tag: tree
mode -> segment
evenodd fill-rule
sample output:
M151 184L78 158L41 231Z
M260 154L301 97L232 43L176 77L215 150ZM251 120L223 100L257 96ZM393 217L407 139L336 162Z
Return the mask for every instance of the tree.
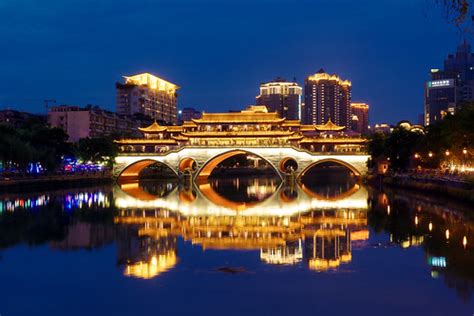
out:
M84 161L100 162L104 162L111 165L118 152L118 148L111 138L105 137L100 138L86 138L80 139L76 146L75 150L76 156L80 158Z

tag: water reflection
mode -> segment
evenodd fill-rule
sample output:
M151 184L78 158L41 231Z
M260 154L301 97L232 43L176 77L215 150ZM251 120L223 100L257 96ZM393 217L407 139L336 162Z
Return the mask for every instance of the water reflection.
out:
M421 249L425 261L419 264L429 267L432 278L443 280L446 285L454 289L464 300L470 300L474 286L474 259L472 236L474 221L461 206L438 202L423 196L389 191L379 192L355 182L332 184L326 189L321 182L290 186L275 179L248 178L236 180L213 180L209 183L189 186L172 183L141 182L112 187L108 186L31 194L0 196L0 203L3 207L0 216L0 248L4 249L23 243L34 245L47 243L53 251L73 251L79 249L97 249L113 243L117 249L116 261L122 274L127 277L150 279L177 268L184 260L193 260L183 254L182 242L206 250L247 251L243 256L260 260L261 264L271 268L278 265L296 266L319 272L343 270L357 260L360 253L374 248L381 249L376 255L383 256L388 247Z

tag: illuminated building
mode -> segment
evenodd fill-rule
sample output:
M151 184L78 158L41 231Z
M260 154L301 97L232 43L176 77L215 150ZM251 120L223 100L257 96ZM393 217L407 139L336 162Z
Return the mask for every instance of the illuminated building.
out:
M390 134L391 132L391 128L389 124L385 123L377 123L379 124L375 124L371 130L371 132L376 133Z
M321 125L303 125L299 121L280 118L276 112L268 112L265 106L252 106L240 112L220 113L203 113L202 118L184 122L182 126L162 126L156 123L144 128L139 128L145 137L141 139L123 139L117 141L122 152L139 152L160 153L186 146L202 146L206 147L215 146L294 146L318 152L363 152L366 139L349 137L344 132L345 127L336 125L331 121Z
M336 75L327 74L322 68L317 73L306 78L305 83L305 110L302 121L306 124L324 124L331 121L340 126L344 126L350 129L352 124L352 120L350 108L351 100L351 82L347 80L343 80Z
M426 82L425 86L424 113L424 124L429 125L449 114L453 114L464 102L470 102L474 100L474 55L471 51L471 46L465 41L459 45L455 54L450 54L444 62L444 69L431 69L430 76L430 81Z
M351 111L353 119L352 122L352 130L357 132L361 134L367 134L368 132L369 120L369 105L365 103L351 103Z
M251 106L247 109L236 113L203 113L202 118L184 122L182 126L162 126L156 123L139 130L145 135L140 139L124 139L116 141L119 146L120 153L116 160L114 176L128 178L137 177L140 171L157 161L161 160L176 173L188 170L192 173L200 167L199 176L206 179L217 165L224 160L239 154L253 153L269 162L277 172L286 173L293 164L293 171L298 170L298 174L303 173L317 160L328 160L345 165L357 175L365 173L367 156L365 152L366 139L347 135L344 131L345 127L336 125L330 121L321 125L303 125L298 121L280 118L276 112L268 112L265 106ZM144 159L143 154L151 155L149 159ZM174 155L177 151L181 152L179 156ZM278 156L273 148L278 148Z
M282 78L278 78L273 81L261 84L260 87L260 93L256 98L256 105L265 105L269 111L278 113L280 117L283 117L289 120L301 120L301 102L302 88L295 82L289 82Z
M119 146L120 153L116 160L114 175L122 177L136 177L141 170L160 159L176 173L183 172L187 169L193 172L200 168L200 176L207 178L215 167L224 160L239 154L253 153L271 163L276 170L283 173L289 171L291 164L294 171L303 172L318 159L331 160L346 166L358 175L366 172L366 162L368 158L365 148L366 139L356 136L350 136L344 132L345 127L334 124L331 120L322 125L302 125L300 121L283 119L275 112L268 112L265 106L251 106L240 112L218 113L203 113L201 118L185 122L179 126L162 126L156 122L146 128L139 128L145 137L138 139L122 139L116 141ZM150 155L150 159L144 159L144 154ZM275 147L281 154L275 155ZM179 156L174 155L177 151L181 152Z
M174 84L148 73L144 73L132 76L124 76L125 83L116 83L116 109L117 113L125 115L141 114L157 121L172 125L177 123L177 90L180 88Z
M64 105L60 106L54 106L49 109L48 114L48 122L51 127L55 127L63 129L69 135L69 141L76 142L81 138L106 136L114 133L135 134L137 126L136 121L129 117L101 109L96 106L88 106L84 108L76 106L69 106Z

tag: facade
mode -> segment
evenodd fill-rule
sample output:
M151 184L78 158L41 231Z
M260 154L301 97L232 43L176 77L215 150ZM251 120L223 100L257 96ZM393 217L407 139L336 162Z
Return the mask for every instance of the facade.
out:
M80 139L90 137L90 138L110 135L114 133L120 133L131 134L135 133L137 126L137 122L128 116L121 115L95 107L90 106L83 108L76 106L71 106L64 105L60 106L55 106L50 108L48 114L48 122L51 127L57 127L63 129L69 136L69 141L76 142Z
M351 102L351 82L347 80L343 80L336 75L327 74L322 68L317 73L306 78L305 83L305 109L303 119L303 124L324 124L331 121L340 126L344 126L350 130L352 126L352 119L350 106Z
M301 104L302 88L295 82L289 82L282 78L278 78L271 82L260 84L260 93L256 98L256 105L265 105L269 111L278 113L280 117L284 117L290 120L301 120Z
M368 132L369 120L369 105L365 103L351 103L352 125L352 130L361 134L367 134Z
M116 83L116 110L118 114L125 115L133 115L137 113L168 125L172 125L177 123L177 90L180 88L174 84L148 73L145 73L136 75L124 77L126 83Z
M464 102L469 102L474 101L474 55L471 51L471 46L465 41L459 45L455 54L450 54L444 62L444 69L432 69L430 74L431 78L425 85L424 124L429 125L441 119L449 113L453 114Z

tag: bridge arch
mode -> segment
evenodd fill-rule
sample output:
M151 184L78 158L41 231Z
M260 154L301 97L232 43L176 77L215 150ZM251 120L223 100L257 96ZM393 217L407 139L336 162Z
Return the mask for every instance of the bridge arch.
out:
M139 160L132 163L124 168L120 173L117 178L117 183L123 183L128 181L137 180L141 171L150 166L156 163L161 164L165 166L169 169L173 171L174 174L178 175L176 170L166 163L158 160L150 159L142 159L144 160Z
M288 172L291 168L294 171L298 170L298 164L294 158L290 157L286 157L282 159L279 164L279 170L284 173Z
M264 161L269 164L278 176L282 178L281 174L276 166L269 160L251 151L238 149L232 149L234 150L227 151L219 154L207 160L197 172L197 180L206 180L210 176L212 172L218 164L224 161L229 158L233 157L240 154L248 154L256 156Z
M179 166L178 167L180 172L185 172L183 171L189 170L192 172L196 171L196 170L198 167L196 161L192 158L187 157L189 158L184 158L179 162Z
M354 175L358 177L361 176L361 172L353 165L345 161L339 159L331 158L327 158L314 162L309 165L299 174L298 179L301 179L306 173L307 172L313 168L321 164L328 163L328 162L338 164L343 166L350 170L350 171L354 173Z

